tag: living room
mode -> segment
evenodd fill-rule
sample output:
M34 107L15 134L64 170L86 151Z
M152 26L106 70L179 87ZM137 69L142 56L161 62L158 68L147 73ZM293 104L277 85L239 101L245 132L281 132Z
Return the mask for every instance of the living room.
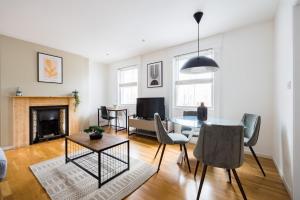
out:
M36 1L0 0L0 92L0 199L212 199L300 199L300 193L296 188L300 179L298 158L299 126L297 122L300 116L298 87L300 78L299 65L300 2L292 0L240 1L233 0L219 1L197 0L179 1L80 1ZM194 67L192 62L196 57L198 65Z

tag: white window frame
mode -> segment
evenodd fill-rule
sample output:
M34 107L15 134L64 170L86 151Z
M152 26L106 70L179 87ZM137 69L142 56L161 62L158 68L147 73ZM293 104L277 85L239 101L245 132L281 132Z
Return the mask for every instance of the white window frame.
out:
M215 76L213 72L212 74L212 78L191 79L187 80L178 80L179 74L177 63L177 57L192 54L198 53L196 52L191 52L184 54L175 56L173 60L174 70L175 68L173 75L173 107L176 109L185 109L190 110L197 108L197 106L177 106L176 91L176 86L179 85L202 84L200 83L210 83L212 84L211 95L211 105L208 109L213 111L215 108ZM209 48L209 49L200 50L200 54L201 56L201 52L206 52L211 51L214 59L215 55L215 52L213 48Z
M121 105L125 106L130 105L134 105L137 103L129 104L122 104L121 97L121 87L127 87L136 86L137 88L137 95L138 93L138 77L139 75L138 70L138 66L136 65L132 65L134 66L131 66L120 68L116 71L118 71L118 78L117 82L118 80L118 86L117 84L118 90L117 89L118 96L117 94L118 98L118 104ZM120 75L121 71L129 70L133 70L131 69L136 69L137 71L137 78L136 82L134 81L135 82L120 83Z

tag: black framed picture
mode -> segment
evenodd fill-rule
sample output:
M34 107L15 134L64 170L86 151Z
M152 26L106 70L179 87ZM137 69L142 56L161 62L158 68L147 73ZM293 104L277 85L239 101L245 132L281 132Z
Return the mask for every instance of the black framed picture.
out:
M160 62L156 62L147 64L147 87L149 88L162 87L163 85L163 63L161 60Z
M62 84L63 82L63 58L61 57L43 53L39 52L37 54L38 74L38 82L53 83Z

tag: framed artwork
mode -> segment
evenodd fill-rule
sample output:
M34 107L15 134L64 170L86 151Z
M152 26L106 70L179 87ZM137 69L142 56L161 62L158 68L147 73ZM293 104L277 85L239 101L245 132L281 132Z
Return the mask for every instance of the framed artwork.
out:
M147 64L147 87L149 88L162 87L163 85L163 65L161 60L160 62L158 62Z
M63 58L61 57L56 56L38 52L37 54L38 70L38 82L53 83L62 84L63 82Z

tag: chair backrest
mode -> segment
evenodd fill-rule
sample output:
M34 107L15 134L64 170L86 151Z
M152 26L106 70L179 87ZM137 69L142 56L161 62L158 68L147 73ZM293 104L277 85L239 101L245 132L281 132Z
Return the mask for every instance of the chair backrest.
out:
M239 167L242 165L244 156L244 129L242 125L236 126L211 125L204 124L201 128L199 138L202 144L201 147L201 157L203 163L211 166L223 168L228 169L234 169Z
M197 111L183 111L183 117L192 116L197 116ZM181 132L184 131L190 131L193 129L187 126L182 126L181 128Z
M154 125L156 133L157 138L160 143L165 144L169 144L173 143L172 139L168 136L168 133L163 125L160 117L158 113L155 113L154 116Z
M101 116L103 119L107 119L108 117L108 112L106 106L102 106L100 107L101 111Z
M248 138L247 146L252 146L256 145L258 138L260 129L261 121L261 117L258 115L245 113L242 119L242 123L244 126L244 135L247 139Z
M183 116L197 116L197 111L183 111Z

